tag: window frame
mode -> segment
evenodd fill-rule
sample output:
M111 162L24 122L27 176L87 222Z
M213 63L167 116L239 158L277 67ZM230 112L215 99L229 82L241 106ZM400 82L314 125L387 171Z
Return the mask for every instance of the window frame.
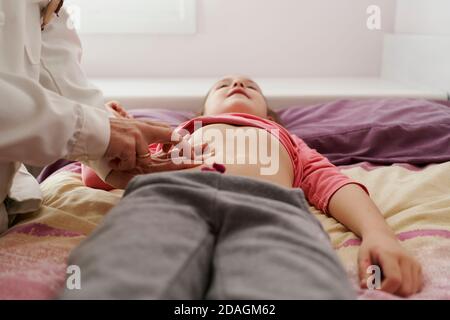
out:
M134 34L196 34L196 12L197 0L66 0L65 5L71 17L71 27L75 27L81 35ZM164 17L156 14L152 17L144 17L142 13L142 5L148 4L149 1L153 1L152 6L157 6L158 1L165 5L173 3L172 8L166 8L171 15ZM114 12L107 13L105 9L105 2L114 1L113 6L108 9ZM134 13L137 19L127 21L128 16L124 16L123 12ZM95 13L89 16L83 15L83 10L93 10ZM176 15L169 12L178 10ZM121 21L121 24L114 23L114 21Z

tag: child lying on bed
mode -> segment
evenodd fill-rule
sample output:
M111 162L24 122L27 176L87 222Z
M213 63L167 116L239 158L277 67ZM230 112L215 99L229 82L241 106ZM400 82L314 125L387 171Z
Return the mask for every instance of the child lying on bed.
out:
M383 275L381 290L402 296L408 296L419 291L422 286L421 266L400 244L393 233L385 222L381 213L369 196L366 187L344 175L322 155L307 146L299 137L292 135L281 125L277 123L276 114L268 108L266 101L259 86L253 80L240 76L231 76L218 81L208 93L201 116L181 124L177 129L191 144L206 141L215 152L199 165L187 170L216 171L228 175L245 176L262 180L288 188L302 188L308 201L323 212L332 216L362 238L358 259L359 273L362 288L366 286L369 266L374 265L380 266ZM134 175L111 171L104 184L89 168L83 167L83 180L87 186L109 190L113 188L124 188ZM238 139L243 136L251 140L246 148L227 147L227 139ZM163 145L151 147L151 153L155 155L164 154ZM128 116L125 110L115 103L114 108L117 116ZM271 162L272 168L268 168L266 153ZM258 153L258 146L266 151ZM222 141L218 141L217 137L223 137Z

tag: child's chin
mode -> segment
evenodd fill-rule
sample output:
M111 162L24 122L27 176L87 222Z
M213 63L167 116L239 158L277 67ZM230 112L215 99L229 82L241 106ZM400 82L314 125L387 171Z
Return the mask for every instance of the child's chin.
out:
M250 105L242 101L236 101L236 103L231 104L225 107L223 112L226 113L246 113L253 114L254 112L254 108Z

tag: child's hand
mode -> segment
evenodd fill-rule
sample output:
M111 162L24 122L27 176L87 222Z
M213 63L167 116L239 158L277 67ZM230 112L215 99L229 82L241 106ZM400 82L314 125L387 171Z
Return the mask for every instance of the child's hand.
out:
M367 278L373 274L367 271L370 265L376 265L380 267L382 275L381 280L381 290L387 292L401 296L406 297L421 291L423 281L421 265L400 245L397 239L390 235L384 233L368 235L363 240L359 251L358 262L360 283L362 288L367 288Z
M125 110L125 109L120 102L116 101L110 101L105 104L105 106L108 108L113 112L116 117L121 118L133 119L134 117Z

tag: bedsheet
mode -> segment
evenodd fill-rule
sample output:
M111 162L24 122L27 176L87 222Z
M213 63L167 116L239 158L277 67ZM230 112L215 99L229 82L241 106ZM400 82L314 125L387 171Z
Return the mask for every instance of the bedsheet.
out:
M424 289L410 299L450 299L450 161L442 164L434 164L421 168L406 164L395 164L391 166L374 166L369 163L340 167L342 172L364 183L368 189L372 198L380 209L389 225L395 232L402 245L415 256L422 265L424 277ZM331 240L351 279L360 299L400 299L393 295L376 290L362 290L357 287L358 271L356 262L360 240L332 217L328 217L320 213L315 208L309 208L321 222L330 236Z
M123 191L115 190L109 192L87 188L82 184L80 175L76 170L59 172L51 176L42 183L44 198L44 205L40 210L30 215L20 217L18 224L0 237L0 299L49 299L55 297L65 283L67 258L73 248L90 234L101 221L103 217L121 198ZM403 245L415 255L422 264L424 273L425 282L423 291L409 298L414 299L450 299L450 162L419 167L405 164L396 164L389 166L376 166L367 162L340 167L342 172L366 185L372 197L382 211L389 225L393 228ZM319 219L330 236L332 242L358 293L359 299L397 299L398 297L375 290L362 290L357 287L357 269L356 260L359 243L359 239L333 218L325 216L314 208L310 207L311 212Z

